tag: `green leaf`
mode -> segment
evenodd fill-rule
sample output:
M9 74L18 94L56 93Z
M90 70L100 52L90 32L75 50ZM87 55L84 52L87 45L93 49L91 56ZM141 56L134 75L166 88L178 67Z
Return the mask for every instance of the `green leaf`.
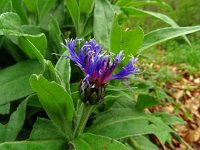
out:
M27 100L28 100L27 105L30 106L40 108L42 108L42 106L40 102L39 103L39 99L37 95L35 94L33 94L29 96Z
M40 52L43 56L45 53L45 51L47 47L47 40L45 34L41 33L43 34L40 34L36 36L29 35L31 36L26 36L26 39L30 41Z
M132 8L128 7L129 8L124 7L126 8L122 8L123 11L130 15L143 16L149 16L149 15L161 20L166 23L172 26L173 27L178 27L177 23L172 19L169 17L163 14L156 12L148 11L135 8L131 7Z
M155 12L142 10L141 9L133 8L122 8L122 10L130 15L146 16L150 16L149 15L161 20L166 23L172 26L173 27L179 27L179 26L174 20L167 16L163 14ZM184 35L183 36L184 38L187 43L191 46L191 44L188 38Z
M118 18L115 14L115 16L112 23L111 33L110 48L111 52L115 53L115 54L119 53L122 49L122 42L124 42L122 38L122 29L119 25L118 22Z
M158 0L152 0L148 1L150 0L137 1L123 0L119 0L117 3L118 6L122 7L129 6L129 7L132 6L132 7L144 5L157 5L162 7L163 5L166 9L166 7L170 9L171 11L170 7L171 9L170 5L161 0L162 1Z
M49 14L49 11L52 9L56 2L56 0L47 1L45 0L39 0L37 6L38 4L38 9L39 19L42 20L45 16L48 12Z
M126 31L128 32L123 32L122 37L123 41L122 42L122 49L126 51L128 51L129 54L136 55L138 51L138 50L141 45L143 41L144 34L142 29L139 27L135 28L134 30Z
M12 0L12 5L13 9L19 16L23 22L23 23L27 24L28 22L27 14L24 8L23 4L23 0Z
M0 35L17 35L22 34L19 32L20 30L21 21L19 17L16 13L9 12L7 12L0 15Z
M15 112L14 111L10 117L9 121L6 125L2 125L0 123L0 126L2 126L3 129L0 129L0 132L4 132L4 134L0 134L0 140L1 142L6 141L14 141L16 138L18 134L21 129L25 118L26 110L26 103L27 102L26 100L24 101L20 104Z
M23 52L26 52L28 56L32 59L38 59L38 60L42 66L44 70L45 66L45 62L46 63L44 58L42 54L40 52L31 41L24 37L20 37L19 39L19 43L20 47L25 51Z
M35 26L25 25L21 25L21 20L18 14L11 12L7 12L0 15L0 35L5 35L22 36L31 36L36 37L41 35L41 29ZM35 33L32 35L30 35L30 33ZM25 28L30 27L27 29ZM32 28L32 29L30 28L31 26ZM44 44L46 45L45 42ZM28 34L27 32L28 30ZM31 30L33 31L30 31Z
M9 0L1 0L0 3L0 14L4 12L5 11L9 11L5 8L7 8L8 5L9 7L9 3L11 6L11 1Z
M33 127L32 131L29 138L30 141L41 140L53 140L64 139L63 135L62 135L54 125L52 122L52 121L45 119L41 118L37 118L37 120Z
M14 141L16 138L23 125L25 119L26 111L26 105L27 101L25 99L18 107L16 111L12 113L12 115L10 117L8 124L6 126L6 135L4 135L5 139L5 141Z
M97 135L88 133L83 133L77 138L72 141L73 145L74 146L76 150L104 150L102 149L111 150L128 150L130 149L123 144L111 138Z
M60 84L61 84L61 79L59 78L61 78L55 69L51 61L47 60L45 62L46 66L44 71L43 76L50 81L54 81Z
M159 150L159 148L154 144L150 141L151 140L144 136L135 136L130 138L132 139L130 140L134 140L135 143L136 141L139 146L141 150Z
M111 33L112 21L114 16L114 12L112 7L109 1L107 0L96 0L95 4L94 15L94 27L93 25L94 36L98 42L102 45L108 50L110 47L110 39Z
M3 105L0 106L0 114L3 115L11 113L10 112L10 103Z
M161 119L135 110L132 108L133 109L127 108L114 108L109 110L108 110L97 115L96 120L95 120L93 125L86 130L88 132L104 136L107 136L112 138L119 139L127 137L142 135L149 134L153 134L157 136L159 140L163 143L166 141L168 136L173 130L165 124L163 123Z
M93 22L90 21L93 19L90 19L94 16L90 16L93 14L91 14L94 8L94 4L95 0L81 0L77 1L79 2L80 18L78 26L80 34L79 32L79 35L83 37L87 35L88 35L88 31L90 34L91 29L93 26Z
M140 110L145 110L143 109L148 108L159 104L159 102L153 97L148 95L140 94L138 97L137 102L135 107Z
M105 95L106 95L104 99L105 107L106 110L110 108L110 107L115 108L122 108L120 107L127 108L131 108L131 109L135 107L134 96L133 98L132 93L130 89L128 88L124 88L124 84L123 86L117 85L119 86L114 86L108 85L106 88L106 90ZM127 100L124 100L125 99Z
M13 42L4 36L0 36L2 37L2 46L6 48L6 50L13 58L16 62L20 62L20 61L24 60L24 55L22 51L21 53L21 50L13 43L11 43Z
M61 44L60 44L62 41L62 37L61 39L62 34L60 30L59 25L56 19L57 18L51 17L51 19L49 25L49 38L51 45L54 49L52 50L56 53L60 53L60 51L62 48L61 49Z
M40 140L36 141L22 141L8 142L0 143L0 149L3 150L28 150L26 149L31 150L44 150L42 149L49 150L61 150L66 149L66 141L64 140Z
M94 0L79 0L79 8L81 13L83 13L88 14L85 16L87 16L92 12L94 5Z
M0 123L0 143L4 141L5 141L5 137L2 135L5 135L6 130L6 126Z
M35 73L39 73L43 70L42 69L39 63L36 61L26 60L28 61L24 61L10 67L8 67L2 70L0 70L0 96L1 102L0 100L0 105L6 104L10 102L24 97L29 95L29 94L33 93L29 84L29 78L31 74Z
M66 6L69 12L72 19L77 33L76 33L79 38L79 30L78 25L79 27L80 12L77 2L77 0L65 0Z
M43 57L42 54L44 55L45 51L47 47L47 41L46 36L42 33L43 34L35 35L21 35L21 33L18 37L12 36L7 36L7 38L8 38L14 43L19 46L21 50L31 59L37 59L41 62L44 58L40 58ZM41 54L38 54L39 53ZM42 56L39 56L40 55Z
M38 50L43 54L44 54L47 47L47 41L46 36L42 33L34 35L32 35L25 33L24 32L21 27L21 21L19 17L16 13L9 12L2 14L0 16L0 35L5 35L14 43L19 46L24 53L31 59L38 58L35 53L37 53L33 49L32 47L30 51L30 46L29 41L33 46ZM18 37L13 37L13 36L17 36ZM25 41L28 40L29 42L27 42Z
M144 50L148 49L150 47L163 42L173 38L187 34L189 34L195 32L200 31L200 26L190 26L188 27L176 27L178 28L170 27L164 28L156 30L153 31L149 33L144 36L144 41L142 46L140 47L139 52L139 53L143 51Z
M63 26L65 24L66 18L67 17L63 17L63 14L67 13L66 12L66 10L65 1L63 0L61 2L57 3L55 8L51 11L52 13L50 17L53 17L51 16L55 17L59 25L59 26Z
M56 126L57 126L60 131L64 134L67 139L70 139L72 135L71 136L72 119L74 111L73 101L72 100L69 94L65 90L63 87L54 82L50 82L47 80L41 75L37 76L38 75L32 75L30 79L31 86L34 91L37 92L40 102L44 108L48 115Z
M33 44L30 45L34 45L35 48L40 51L40 52L43 56L45 53L45 51L47 47L47 41L46 37L43 33L41 34L36 36L28 35L24 37L26 38L22 37L19 37L18 39L18 43L17 43L18 45L29 57L30 58L32 59L37 58L34 51L27 48L27 43L29 43L25 41L29 41Z
M36 36L39 35L44 32L44 30L38 26L33 25L29 24L27 25L21 25L21 28L20 28L25 35L25 36L28 35Z
M28 11L33 12L37 12L37 4L38 0L33 0L35 1L31 0L24 0L24 3L26 7L28 10Z
M180 117L166 113L167 112L157 112L153 114L154 116L159 117L163 120L164 123L168 125L172 125L185 124L185 121Z
M115 17L112 26L111 37L110 46L110 50L115 53L119 53L119 51L123 50L127 53L129 54L136 55L138 50L141 45L143 41L144 34L142 29L139 27L138 27L133 30L127 31L123 31L122 27L120 27L118 23L118 19L119 18Z
M87 21L85 25L84 29L82 33L82 37L85 37L93 32L93 16L91 16Z
M66 57L60 57L60 58L57 63L55 67L56 70L61 74L62 78L62 81L63 79L65 85L64 86L68 92L69 93L71 93L70 88L70 83L71 71L70 60L65 58ZM63 56L67 56L68 54L68 53L66 50L63 54Z
M51 11L55 6L56 4L56 0L49 0L51 1L43 0L38 0L37 4L38 12L39 20L39 24L42 28L46 29L47 25L48 26L49 22L51 15L50 17Z

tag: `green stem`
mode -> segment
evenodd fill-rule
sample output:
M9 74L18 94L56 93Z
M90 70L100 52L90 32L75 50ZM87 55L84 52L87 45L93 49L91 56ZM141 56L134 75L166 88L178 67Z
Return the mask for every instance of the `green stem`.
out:
M94 105L90 105L88 106L83 103L82 103L80 107L80 115L79 113L78 119L74 132L73 136L74 138L79 136L83 131L89 118L92 111L94 107Z

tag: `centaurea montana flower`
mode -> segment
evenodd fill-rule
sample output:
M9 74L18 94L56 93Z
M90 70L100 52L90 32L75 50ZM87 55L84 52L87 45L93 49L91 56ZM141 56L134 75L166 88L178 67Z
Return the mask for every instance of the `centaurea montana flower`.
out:
M95 40L91 39L90 41L86 41L81 48L79 46L77 54L75 48L78 39L74 39L76 40L72 40L66 41L66 48L69 52L70 55L65 57L70 59L75 62L78 67L84 72L85 76L86 77L82 80L79 92L83 102L91 105L95 104L100 100L102 99L102 95L104 88L104 86L108 81L116 79L123 80L131 79L127 76L131 74L132 74L138 69L134 67L134 65L137 59L133 57L131 58L129 63L121 69L118 73L113 75L113 73L116 68L121 61L122 61L123 57L122 51L117 55L115 56L113 60L110 59L110 55L106 55L103 51L99 44L97 44Z

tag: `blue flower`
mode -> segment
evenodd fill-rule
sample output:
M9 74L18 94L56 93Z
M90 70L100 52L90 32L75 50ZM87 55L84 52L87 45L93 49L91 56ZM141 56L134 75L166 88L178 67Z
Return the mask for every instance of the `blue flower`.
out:
M74 39L76 40L72 40L66 41L66 48L69 52L70 55L66 57L68 58L75 62L78 67L84 72L85 76L85 77L82 82L82 89L86 88L88 86L91 88L98 88L105 85L108 81L116 79L123 80L131 79L127 76L134 73L138 69L134 67L134 65L137 59L133 57L131 58L129 63L121 69L118 73L113 75L114 70L115 70L119 63L123 60L124 56L123 57L122 51L112 59L111 60L111 55L106 54L106 52L103 52L103 50L98 43L96 43L95 39L91 39L90 41L86 41L83 45L83 46L78 48L77 53L76 50L76 44L78 39Z

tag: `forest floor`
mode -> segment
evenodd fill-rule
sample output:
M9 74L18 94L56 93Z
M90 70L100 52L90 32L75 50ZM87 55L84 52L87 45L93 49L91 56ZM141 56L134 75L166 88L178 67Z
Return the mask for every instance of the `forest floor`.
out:
M167 112L171 114L174 114L181 117L185 122L186 123L182 125L178 125L174 126L174 128L177 132L184 140L184 141L194 149L196 150L200 150L200 71L196 71L192 73L187 69L186 64L168 64L164 63L163 65L159 60L157 64L154 60L154 62L150 64L152 70L161 70L163 66L164 65L166 72L165 78L169 78L161 84L161 86L166 92L169 96L173 98L173 102L165 101L167 102L163 105L159 105L154 107L149 110L152 112ZM170 148L170 146L169 145L169 150L185 150L188 148L187 147L184 143L179 141L174 138L173 140L173 144L174 148ZM160 51L157 55L159 54L160 60L165 57L166 52L162 50L160 50ZM167 71L171 73L171 75L167 75ZM178 79L171 79L173 78L177 78L178 76ZM159 79L158 82L160 82Z

